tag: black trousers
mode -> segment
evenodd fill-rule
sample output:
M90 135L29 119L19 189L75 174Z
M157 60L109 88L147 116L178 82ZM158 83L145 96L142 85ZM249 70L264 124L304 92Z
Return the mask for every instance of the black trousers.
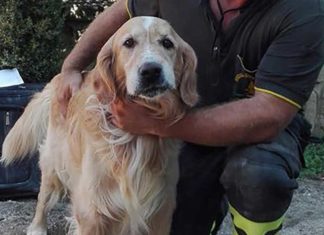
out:
M303 118L298 116L293 121L290 126L272 141L253 145L219 148L205 147L186 143L180 156L180 179L178 185L177 208L174 214L171 235L209 235L214 221L217 227L212 231L215 235L227 212L228 202L244 217L255 222L268 222L276 220L282 216L289 207L294 190L298 187L296 180L302 165L301 160L305 135L305 124Z

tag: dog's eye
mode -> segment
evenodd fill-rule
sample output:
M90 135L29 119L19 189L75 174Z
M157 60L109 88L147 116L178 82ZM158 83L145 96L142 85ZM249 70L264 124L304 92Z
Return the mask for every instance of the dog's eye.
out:
M135 44L135 40L133 38L129 38L122 44L126 47L129 48L133 48Z
M169 49L173 48L174 46L173 42L169 39L167 38L165 38L161 40L161 43L164 48Z

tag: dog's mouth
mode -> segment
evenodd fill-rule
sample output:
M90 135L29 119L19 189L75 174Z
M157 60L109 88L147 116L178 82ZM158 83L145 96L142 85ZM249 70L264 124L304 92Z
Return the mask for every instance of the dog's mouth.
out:
M137 95L146 98L153 98L163 94L166 91L170 89L170 86L168 84L164 84L162 85L154 86L150 86L142 89L139 91Z

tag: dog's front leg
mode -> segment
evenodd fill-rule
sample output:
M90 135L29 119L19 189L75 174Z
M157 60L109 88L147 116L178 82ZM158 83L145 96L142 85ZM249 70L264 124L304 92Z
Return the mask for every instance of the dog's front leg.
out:
M175 199L172 198L166 202L151 220L151 225L149 235L169 235L170 233L173 212L175 208Z
M99 214L94 208L89 208L86 213L78 213L74 214L76 223L74 226L73 230L69 231L69 234L78 235L114 235L121 234L117 232L112 230L113 228L110 219L104 216Z

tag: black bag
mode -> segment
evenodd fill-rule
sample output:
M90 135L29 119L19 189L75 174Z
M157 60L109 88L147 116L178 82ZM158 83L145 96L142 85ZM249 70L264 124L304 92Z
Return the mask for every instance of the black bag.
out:
M35 196L39 193L40 179L40 171L38 165L38 155L27 157L21 161L5 167L0 164L0 199L5 199L17 197ZM24 110L25 107L32 97L34 93L42 90L45 84L24 84L15 86L0 88L0 155L1 157L2 144L6 136Z

